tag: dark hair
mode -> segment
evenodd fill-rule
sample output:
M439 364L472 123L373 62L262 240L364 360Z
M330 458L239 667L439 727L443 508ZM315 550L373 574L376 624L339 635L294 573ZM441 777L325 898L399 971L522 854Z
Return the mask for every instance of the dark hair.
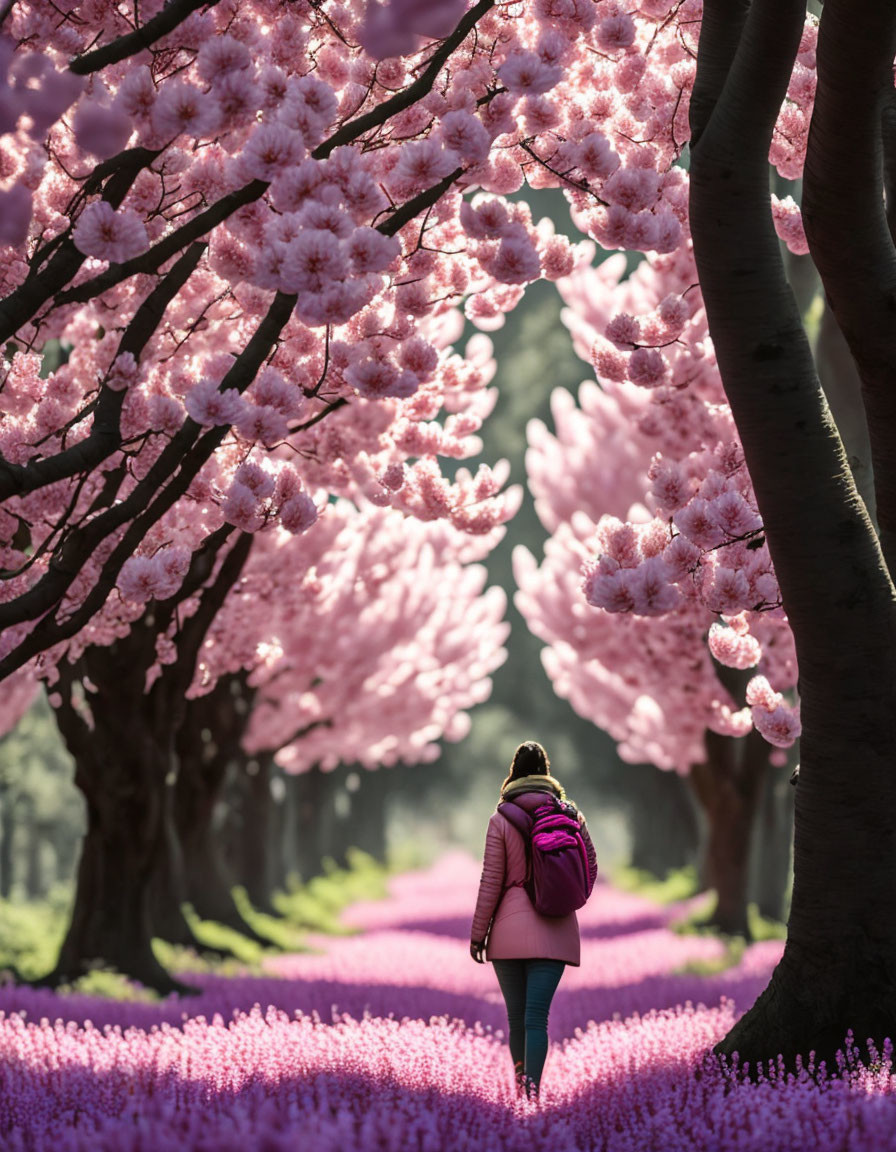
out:
M526 741L517 748L512 761L509 774L502 784L502 789L511 782L529 775L550 775L550 761L543 747L535 741Z

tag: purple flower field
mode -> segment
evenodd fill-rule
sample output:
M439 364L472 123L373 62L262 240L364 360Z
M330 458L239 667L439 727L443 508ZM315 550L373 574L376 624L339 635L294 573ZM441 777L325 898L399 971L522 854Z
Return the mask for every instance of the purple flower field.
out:
M714 939L676 935L667 927L672 911L603 884L580 917L583 940L582 967L566 970L552 1008L550 1052L539 1106L514 1099L510 1062L503 1039L504 1013L492 968L474 965L468 954L468 933L479 868L469 857L452 854L428 870L394 878L387 901L353 906L344 916L360 935L312 940L319 952L274 958L265 977L189 976L204 989L199 997L155 1004L114 1002L11 987L0 988L0 1147L11 1152L287 1152L506 1150L533 1152L762 1149L853 1150L896 1148L896 1084L889 1053L873 1054L838 1080L775 1077L756 1084L735 1083L705 1055L763 987L782 948L779 942L750 946L739 964L711 977L688 974L686 966L721 958L724 946Z

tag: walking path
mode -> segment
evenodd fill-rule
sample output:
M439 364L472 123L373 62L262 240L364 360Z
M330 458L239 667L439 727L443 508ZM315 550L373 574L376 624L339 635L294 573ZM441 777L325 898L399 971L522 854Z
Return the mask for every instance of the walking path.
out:
M503 1007L491 967L475 965L468 954L468 936L479 866L467 856L449 855L427 870L393 878L386 901L356 905L344 915L358 936L314 938L318 952L272 958L263 977L200 977L203 993L192 1000L122 1004L6 987L0 994L0 1148L14 1152L370 1152L485 1152L591 1152L691 1152L896 1149L896 1086L885 1057L881 1069L817 1087L808 1080L736 1085L705 1054L764 985L781 950L778 942L752 945L737 966L707 977L686 970L724 955L715 939L680 936L669 930L670 910L600 884L582 915L582 967L566 971L552 1008L549 1052L540 1108L513 1096Z

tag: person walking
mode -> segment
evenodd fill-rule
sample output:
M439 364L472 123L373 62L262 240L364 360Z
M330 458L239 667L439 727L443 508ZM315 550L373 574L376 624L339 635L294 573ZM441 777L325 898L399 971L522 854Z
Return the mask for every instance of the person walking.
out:
M566 964L580 965L580 937L575 911L562 916L547 916L537 912L525 888L531 854L526 835L499 809L491 816L487 830L481 878L471 932L470 954L477 963L492 962L507 1009L510 1053L513 1061L517 1093L537 1098L548 1049L547 1027L550 1005ZM530 816L552 796L565 803L566 809L577 817L588 858L589 890L597 874L596 855L582 815L566 798L562 786L550 773L550 763L543 747L532 740L519 745L501 790L501 802L511 802Z

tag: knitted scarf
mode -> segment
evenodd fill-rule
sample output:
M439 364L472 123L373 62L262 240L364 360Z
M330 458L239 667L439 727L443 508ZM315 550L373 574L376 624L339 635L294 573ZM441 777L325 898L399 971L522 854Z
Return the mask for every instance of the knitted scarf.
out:
M533 774L513 780L503 788L501 795L501 801L511 799L514 795L524 792L549 792L555 794L562 800L566 798L565 792L561 784L552 775L538 774Z

